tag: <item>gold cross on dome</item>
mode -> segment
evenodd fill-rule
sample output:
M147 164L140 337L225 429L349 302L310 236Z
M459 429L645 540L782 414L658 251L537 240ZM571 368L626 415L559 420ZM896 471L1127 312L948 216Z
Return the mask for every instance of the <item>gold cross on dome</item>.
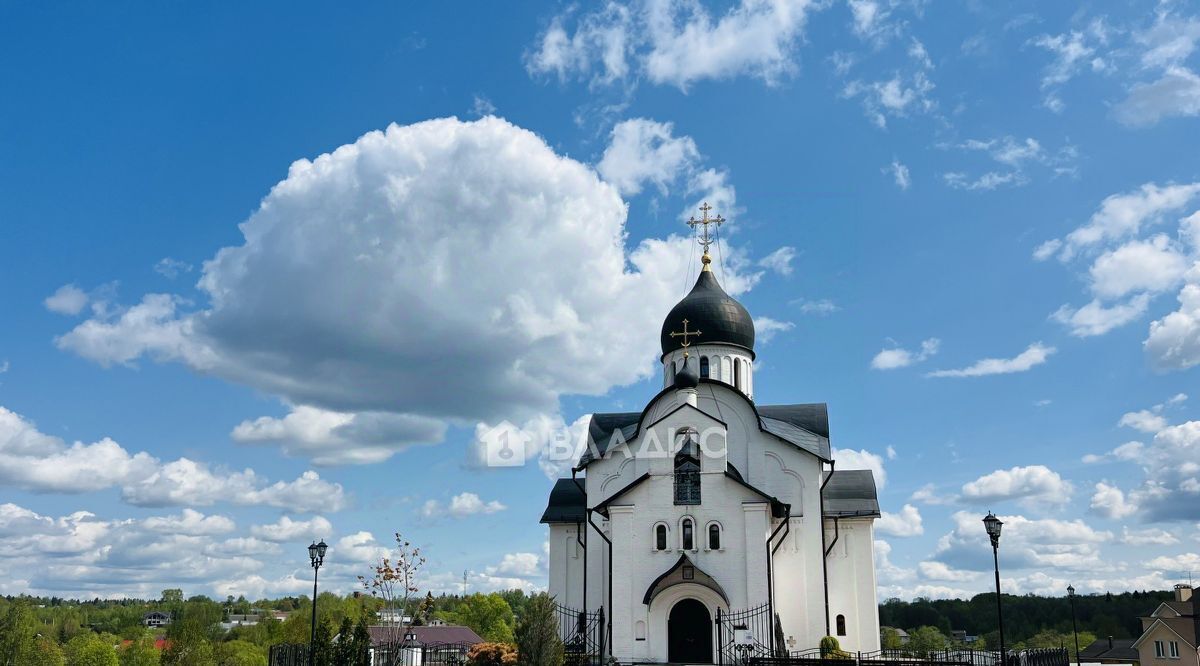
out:
M704 266L704 270L708 270L708 265L711 261L709 258L709 247L715 240L713 235L710 235L709 229L709 225L714 225L718 229L726 220L719 215L709 218L709 212L713 209L705 201L699 209L702 213L701 219L697 220L694 216L689 219L687 223L694 231L697 226L703 226L698 242L703 247L704 253L703 259Z
M683 329L681 332L670 332L669 335L673 338L678 337L682 337L683 339L681 346L684 350L685 358L687 355L687 349L690 345L689 336L701 336L701 331L697 330L689 331L688 326L689 320L682 319Z

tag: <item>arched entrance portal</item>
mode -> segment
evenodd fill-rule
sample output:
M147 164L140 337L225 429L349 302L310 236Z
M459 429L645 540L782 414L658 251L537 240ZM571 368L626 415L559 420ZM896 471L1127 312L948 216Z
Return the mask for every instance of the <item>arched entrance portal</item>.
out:
M713 634L713 621L706 606L696 599L687 598L680 601L671 609L668 620L668 661L673 663L692 664L713 664L712 638Z

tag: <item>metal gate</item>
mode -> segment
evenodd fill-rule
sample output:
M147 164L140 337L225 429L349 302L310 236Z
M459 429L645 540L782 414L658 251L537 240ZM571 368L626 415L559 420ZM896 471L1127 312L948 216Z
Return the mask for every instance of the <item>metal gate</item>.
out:
M605 617L603 608L593 612L570 608L555 604L559 630L559 637L563 645L565 666L579 666L603 663L605 654L605 638L606 634Z
M750 664L750 659L772 657L772 624L771 609L768 603L755 608L724 613L719 608L716 619L718 643L717 655L718 663L724 665Z

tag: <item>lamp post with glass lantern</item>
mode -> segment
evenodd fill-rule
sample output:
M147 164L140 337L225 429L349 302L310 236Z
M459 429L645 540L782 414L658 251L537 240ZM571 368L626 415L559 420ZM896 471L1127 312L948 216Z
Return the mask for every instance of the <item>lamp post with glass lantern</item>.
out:
M309 665L313 666L315 657L314 649L315 645L316 622L317 612L317 589L318 573L319 569L322 565L328 546L322 539L319 543L315 542L308 547L308 552L310 556L311 565L314 570L314 581L312 605L312 611L309 652Z
M1070 584L1067 589L1069 599L1071 608L1073 632L1074 636L1076 662L1079 663L1079 646L1075 604L1075 588Z
M1003 625L1000 578L998 566L998 548L1003 522L990 512L983 520L983 524L990 539L993 550L996 592L997 596L997 603L998 623L1001 664L1006 663L1006 655Z

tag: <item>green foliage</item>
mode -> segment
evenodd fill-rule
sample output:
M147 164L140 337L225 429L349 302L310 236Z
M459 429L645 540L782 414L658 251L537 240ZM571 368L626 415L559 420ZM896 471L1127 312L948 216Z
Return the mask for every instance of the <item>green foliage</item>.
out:
M524 599L522 617L516 628L516 637L519 662L523 666L558 666L563 661L563 646L558 634L558 625L554 600L549 595L543 593Z
M332 640L332 628L328 622L318 622L312 644L312 649L313 653L312 662L315 666L332 666L335 664Z
M352 644L352 661L349 662L350 666L370 666L370 656L371 640L368 628L366 617L361 617L354 628Z
M32 664L37 643L36 637L40 627L28 603L20 601L10 607L0 623L0 664Z
M516 621L512 609L502 596L496 593L489 594L473 594L462 600L452 612L438 614L448 622L469 627L488 642L512 643L514 639L513 629Z
M119 666L114 637L110 635L102 635L90 633L80 633L67 643L64 650L67 666Z
M161 601L166 604L175 603L179 603L183 601L183 590L176 588L171 589L166 589L161 592Z
M946 649L949 642L946 636L941 630L934 626L922 626L909 632L909 641L906 646L909 650L920 653Z
M499 642L484 642L471 647L468 653L468 666L514 666L519 663L517 650L515 646L509 643Z
M820 640L819 645L820 652L823 658L830 659L849 659L850 655L841 649L840 643L836 637L832 636L825 636Z
M215 649L216 663L220 666L267 666L267 656L266 651L250 642L239 640L218 643Z
M883 627L881 630L881 647L884 649L899 649L904 646L897 630L891 627Z
M979 594L968 600L934 600L919 598L910 602L890 599L880 605L880 624L909 630L924 625L937 627L947 635L952 629L964 630L971 635L982 636L990 649L999 648L995 593ZM1172 599L1171 591L1141 592L1135 591L1116 594L1079 595L1075 597L1076 617L1081 634L1080 645L1086 647L1082 635L1085 631L1097 636L1112 636L1116 638L1135 638L1141 635L1141 625L1138 617L1148 614L1162 602ZM1042 630L1052 630L1064 635L1072 635L1071 608L1067 597L1051 597L1002 595L1006 642L1011 646L1028 641ZM1074 636L1066 644L1074 650Z
M155 646L155 640L148 634L144 634L118 650L118 654L120 666L158 666L161 660L159 651Z
M39 638L36 643L33 653L33 661L26 664L22 664L18 662L17 666L55 666L65 666L66 662L64 653L57 643L47 638Z

